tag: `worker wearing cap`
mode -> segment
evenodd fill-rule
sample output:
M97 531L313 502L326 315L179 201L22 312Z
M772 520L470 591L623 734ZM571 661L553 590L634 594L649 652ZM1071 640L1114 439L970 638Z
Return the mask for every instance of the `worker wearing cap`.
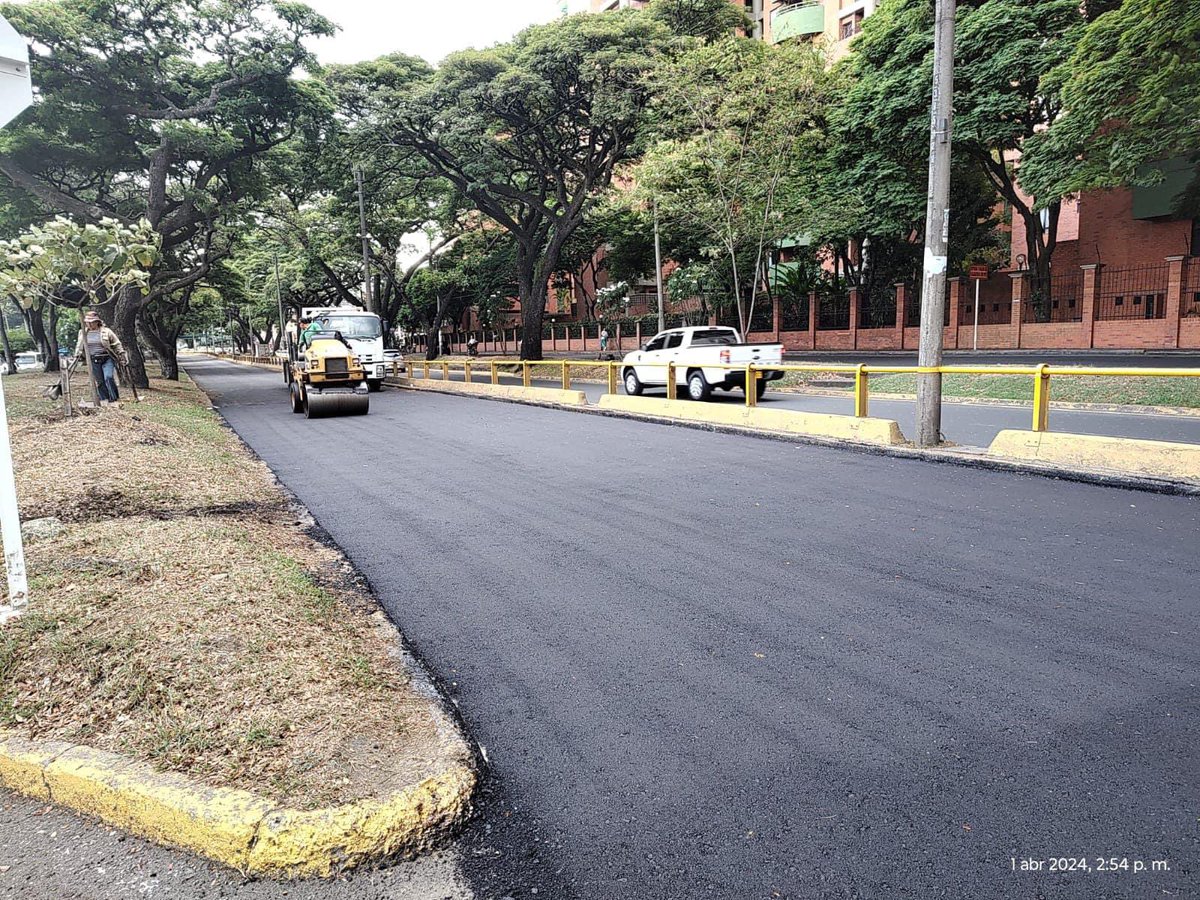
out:
M127 356L122 344L113 330L104 325L98 313L89 310L84 317L84 327L80 333L75 353L75 361L80 362L90 358L93 377L101 402L116 402L119 398L115 364L127 365Z

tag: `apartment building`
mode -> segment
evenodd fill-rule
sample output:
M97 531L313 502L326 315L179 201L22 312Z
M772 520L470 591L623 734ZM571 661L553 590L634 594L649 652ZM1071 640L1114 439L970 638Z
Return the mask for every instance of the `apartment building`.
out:
M752 36L773 43L779 43L790 40L822 41L828 47L835 58L845 53L850 41L861 31L863 20L875 11L878 0L730 0L737 5L744 7L747 17L753 24ZM648 0L591 0L591 12L607 12L622 8L643 8Z

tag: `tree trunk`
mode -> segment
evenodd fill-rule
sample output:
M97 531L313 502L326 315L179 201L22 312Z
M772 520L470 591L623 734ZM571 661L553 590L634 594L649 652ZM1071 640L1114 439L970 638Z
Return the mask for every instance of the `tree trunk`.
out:
M49 365L50 351L42 315L43 302L39 307L22 308L22 314L29 332L38 350L43 356L46 365Z
M2 341L4 360L8 372L16 372L15 359L15 355L12 348L7 326L7 317L2 305L0 305L0 341Z
M430 328L426 334L426 360L431 361L437 359L441 351L441 344L440 335L448 304L444 298L439 298L433 321Z
M521 307L522 329L522 337L520 359L534 361L543 360L542 332L547 293L547 283L537 284L532 259L527 267L522 258L519 263L518 284L518 295Z
M137 324L141 303L141 294L137 287L127 287L122 291L115 304L111 326L123 344L128 358L128 373L135 386L139 388L149 388L149 382L145 364L145 359L138 339Z
M140 333L154 352L158 359L162 377L167 380L179 381L179 371L176 344L178 333L177 329L172 333L162 334L155 324L151 322L147 316L142 316L140 323Z
M48 373L61 372L61 365L57 332L59 313L58 307L53 304L48 304L48 314L49 318L47 332L47 342L48 350L44 371Z

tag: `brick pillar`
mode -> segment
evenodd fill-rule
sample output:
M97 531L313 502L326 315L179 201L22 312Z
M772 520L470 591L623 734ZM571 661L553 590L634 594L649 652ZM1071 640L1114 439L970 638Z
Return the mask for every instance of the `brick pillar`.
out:
M1166 347L1173 349L1178 348L1183 308L1182 300L1185 256L1172 256L1166 258L1169 267L1168 284L1165 305L1165 319L1167 331L1166 338Z
M810 292L809 297L809 335L810 349L816 349L816 336L818 316L818 296L816 292Z
M718 318L715 312L710 314L708 324L711 328L718 325Z
M642 344L641 323L640 318L635 324L635 334L636 344L639 349Z
M895 285L896 307L896 323L895 327L898 332L898 346L903 351L905 342L904 333L906 322L907 289L905 284L900 283Z
M849 328L851 336L851 341L852 349L857 349L857 339L859 323L859 315L860 311L859 307L861 295L859 288L856 286L849 289Z
M1082 272L1081 323L1087 342L1086 346L1090 349L1094 346L1094 336L1095 320L1099 302L1100 278L1101 264L1091 264L1081 266Z
M775 342L781 341L782 319L782 311L781 302L778 297L772 297L773 315L773 338Z
M1028 272L1022 271L1011 274L1012 284L1012 293L1011 320L1013 331L1012 348L1020 348L1023 307L1024 302L1027 297L1029 288Z
M949 288L949 303L950 339L944 343L954 350L959 348L958 337L964 286L965 282L962 277L949 277L947 281Z

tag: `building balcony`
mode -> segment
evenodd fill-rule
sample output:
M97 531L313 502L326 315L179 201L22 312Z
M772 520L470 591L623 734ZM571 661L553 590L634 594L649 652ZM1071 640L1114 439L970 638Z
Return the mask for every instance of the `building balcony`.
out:
M780 43L791 38L804 38L823 33L825 29L825 7L819 2L808 2L788 6L778 10L772 15L771 34L773 43Z

